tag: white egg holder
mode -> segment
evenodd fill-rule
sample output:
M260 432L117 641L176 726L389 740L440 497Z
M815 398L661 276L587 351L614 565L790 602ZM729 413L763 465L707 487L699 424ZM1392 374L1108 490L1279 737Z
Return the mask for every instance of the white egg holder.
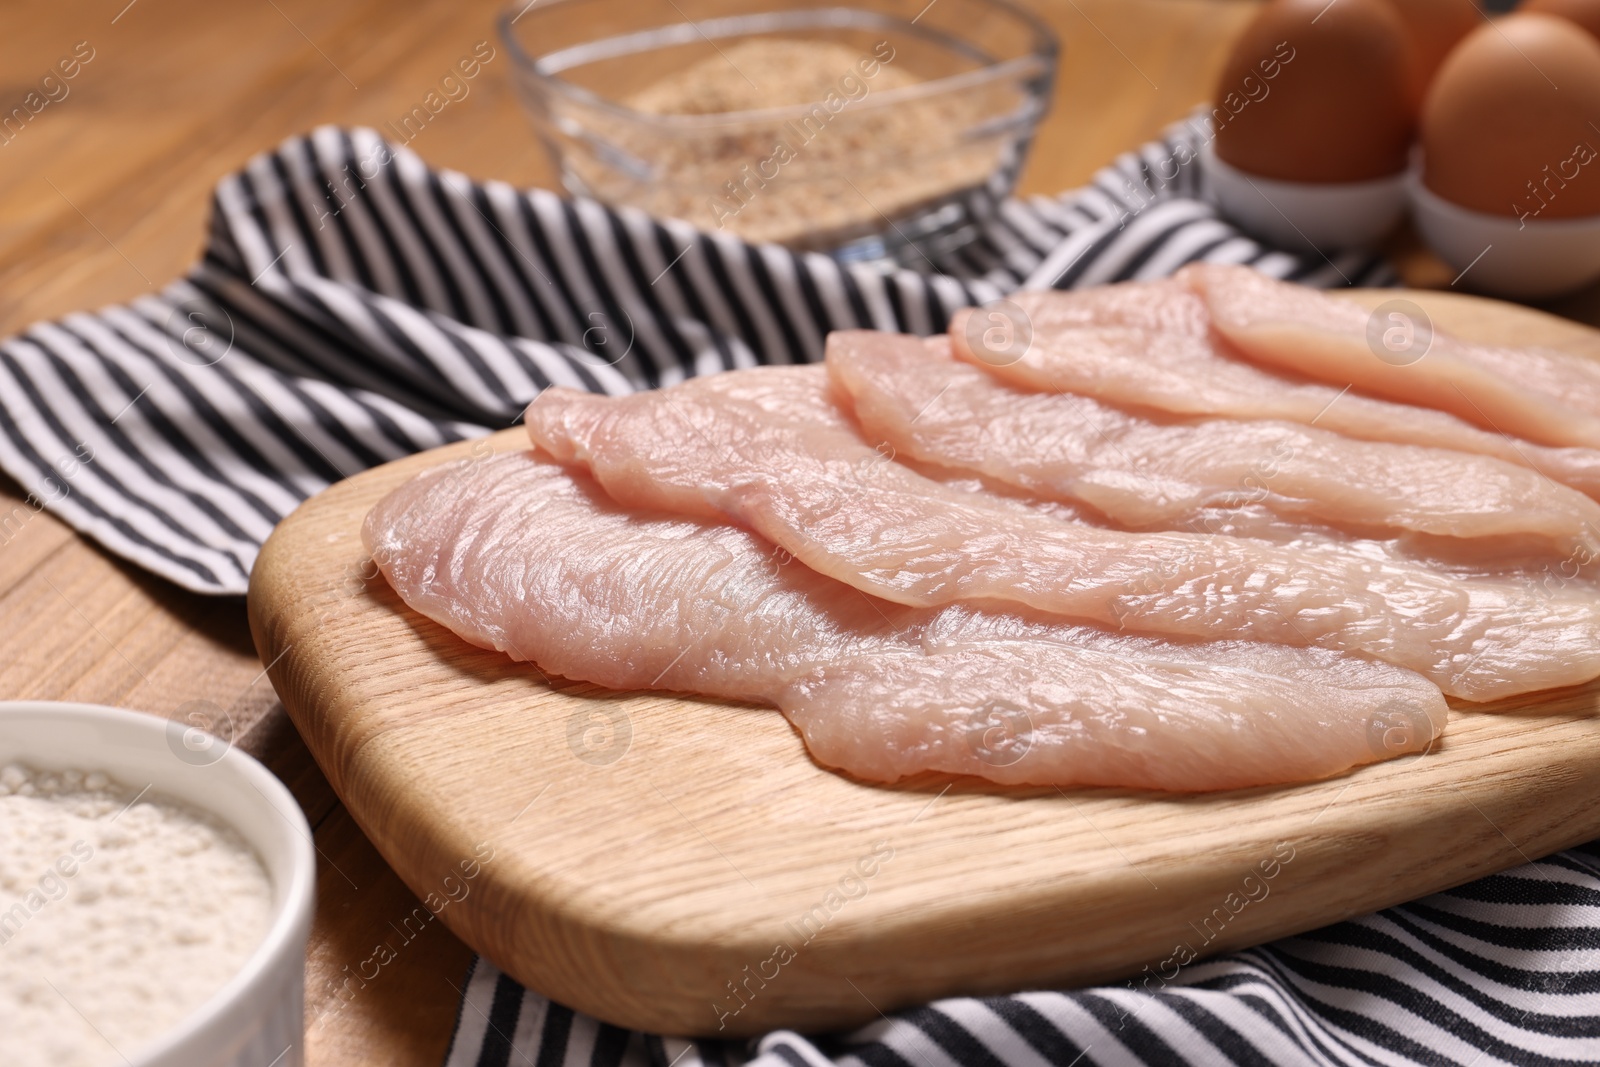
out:
M1568 293L1600 278L1600 216L1577 219L1520 219L1472 211L1444 200L1422 184L1420 156L1404 172L1377 180L1343 183L1291 182L1252 176L1220 160L1210 141L1201 149L1204 194L1222 215L1252 235L1280 248L1324 254L1376 246L1396 228L1409 208L1424 242L1458 274L1460 287L1498 296L1526 300L1546 299Z
M1220 160L1211 140L1201 150L1204 194L1224 216L1249 233L1281 248L1325 253L1374 246L1390 233L1403 218L1407 205L1405 173L1375 180L1343 183L1292 182L1250 175Z
M1406 176L1408 192L1416 227L1429 247L1457 272L1462 286L1499 296L1525 300L1545 299L1568 293L1600 278L1600 216L1572 219L1522 219L1485 214L1467 209L1440 198L1422 183L1420 167L1413 167Z

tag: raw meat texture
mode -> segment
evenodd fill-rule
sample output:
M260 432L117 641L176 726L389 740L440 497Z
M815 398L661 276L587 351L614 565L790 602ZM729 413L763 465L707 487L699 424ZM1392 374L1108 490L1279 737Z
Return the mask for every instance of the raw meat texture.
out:
M722 374L698 379L703 390L753 405L775 416L854 430L856 423L850 412L850 398L832 384L819 387L819 371L815 366L763 367L756 373ZM881 442L874 449L883 460L895 459L927 478L966 492L988 494L997 503L1077 521L1092 521L1092 514L1071 501L1041 497L1022 488L976 472L931 464L920 464L913 458L895 455L893 447Z
M548 388L524 416L532 441L561 461L585 464L608 493L621 504L709 519L730 518L756 531L814 569L883 599L920 607L967 602L1009 602L1068 618L1140 632L1202 638L1220 635L1361 653L1415 670L1454 696L1482 701L1585 681L1600 674L1600 598L1571 583L1537 590L1518 581L1464 581L1424 568L1330 548L1316 553L1288 550L1264 542L1201 534L1123 532L1061 520L927 479L877 451L847 425L786 417L727 395L726 377L764 374L756 368L617 399ZM810 387L820 396L829 394L824 368L811 368ZM798 389L805 369L787 369Z
M725 397L733 401L750 404L778 417L834 427L851 427L853 422L842 394L827 383L816 365L763 367L739 373L722 373L698 378L695 392Z
M954 355L1018 387L1035 391L1079 393L1125 407L1144 407L1183 415L1295 421L1358 439L1437 447L1490 456L1531 469L1600 500L1600 449L1549 448L1482 429L1447 412L1374 398L1354 391L1254 365L1211 332L1205 302L1179 282L1169 281L1128 283L1073 292L1026 292L1011 297L1031 325L1031 343L1019 359L1010 353L994 355L972 346L967 329L969 311L957 312L950 330Z
M659 514L635 514L613 503L583 472L544 461L527 451L429 471L386 496L368 515L363 536L374 559L409 605L477 646L503 651L563 676L618 688L665 688L740 699L805 672L821 659L854 654L908 652L917 647L906 638L914 613L898 605L877 604L841 583L825 582L746 530Z
M900 456L972 471L1041 495L1088 503L1125 527L1171 527L1193 523L1206 508L1236 508L1258 503L1278 515L1364 528L1390 527L1455 538L1527 538L1564 557L1580 549L1600 556L1600 504L1529 470L1487 457L1434 448L1359 441L1297 423L1263 420L1185 419L1129 412L1081 395L1021 391L950 355L949 339L846 330L828 337L826 363L833 381L847 393L869 440L886 440Z
M1206 336L1211 330L1210 313L1205 302L1191 286L1173 278L1155 281L1122 283L1072 291L1032 291L1014 294L1011 300L1022 308L1035 335L1077 328L1123 327L1189 336Z
M1379 358L1368 336L1371 313L1358 305L1304 287L1276 281L1246 267L1193 264L1177 277L1204 297L1216 329L1247 358L1257 363L1395 400L1440 409L1485 428L1551 446L1600 447L1600 364L1573 354L1544 349L1513 349L1469 344L1434 330L1430 346L1418 357Z
M362 532L374 558L404 602L474 644L501 650L555 674L616 689L665 689L776 704L797 724L819 761L871 780L888 781L924 771L979 775L1000 782L1193 790L1233 788L1325 777L1361 763L1426 750L1445 727L1445 702L1434 687L1410 671L1329 652L1236 642L1173 642L960 607L926 611L879 601L790 561L759 537L730 525L620 509L581 471L552 464L529 451L436 468L403 485L375 505Z
M885 657L872 664L850 659L823 667L791 688L782 705L817 761L869 780L890 781L925 770L976 775L1007 783L1127 786L1194 791L1327 777L1385 746L1421 751L1444 724L1422 695L1397 685L1383 672L1394 669L1350 658L1311 668L1226 669L1195 659L1141 657L1114 649L1071 649L1001 641L927 657ZM1366 711L1352 716L1352 700Z

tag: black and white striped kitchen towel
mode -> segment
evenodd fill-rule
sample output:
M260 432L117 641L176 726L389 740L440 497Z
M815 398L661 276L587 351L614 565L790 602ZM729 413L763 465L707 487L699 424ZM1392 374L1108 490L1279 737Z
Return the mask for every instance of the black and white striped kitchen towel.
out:
M194 591L242 594L258 547L277 520L331 481L393 458L507 425L547 383L621 394L735 366L816 360L827 330L864 326L927 333L943 329L951 311L1025 286L1077 286L1165 275L1192 259L1240 262L1315 285L1390 283L1385 265L1362 257L1305 258L1266 249L1238 233L1198 198L1197 147L1209 134L1198 119L1108 166L1089 187L1058 197L1004 202L978 242L938 263L889 273L694 231L687 225L436 170L369 130L324 128L256 158L218 187L204 259L188 276L152 298L43 324L0 344L0 466L30 493L26 503L0 516L0 545L46 507L113 552ZM469 980L449 1065L777 1062L932 1067L1201 1063L1398 1064L1600 1063L1600 861L1583 848L1381 915L1188 968L1159 992L1114 988L942 1002L830 1039L779 1033L737 1047L626 1033L549 1004L478 961Z
M831 329L869 327L927 333L944 329L950 311L1031 283L1074 286L1165 275L1194 258L1243 263L1315 284L1388 282L1387 267L1359 257L1307 260L1268 250L1239 234L1194 195L1200 125L1186 126L1108 169L1089 187L1061 198L1004 202L979 241L940 263L889 273L694 230L686 224L429 168L413 152L389 146L373 130L322 128L257 157L219 185L203 260L184 280L130 304L40 324L0 345L0 466L31 494L26 505L0 516L0 544L45 506L111 551L193 591L240 594L267 531L302 500L343 476L410 453L505 426L549 383L620 394L730 367L816 360Z
M1364 1067L1374 1065L1481 1067L1600 1064L1600 845L1591 844L1400 907L1182 968L1169 980L1069 991L952 999L893 1014L852 1032L818 1037L780 1031L747 1041L690 1041L631 1033L576 1014L524 989L482 960L474 962L447 1067L741 1067L1206 1067L1223 1064L1263 1067Z

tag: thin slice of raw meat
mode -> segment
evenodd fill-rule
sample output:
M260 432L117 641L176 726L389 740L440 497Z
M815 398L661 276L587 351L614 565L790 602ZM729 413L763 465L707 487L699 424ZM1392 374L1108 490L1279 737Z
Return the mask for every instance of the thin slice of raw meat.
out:
M922 614L898 605L875 602L841 583L823 581L767 542L735 526L694 522L668 515L636 515L612 502L584 472L539 459L530 451L437 468L415 478L380 501L367 518L362 535L374 559L410 606L479 646L503 651L566 677L618 688L661 688L740 698L810 670L816 662L844 655L911 652L920 647L907 635Z
M1446 448L1485 455L1527 467L1600 500L1600 449L1550 448L1483 429L1443 411L1384 400L1249 363L1209 331L1209 315L1201 298L1178 282L1169 281L1128 283L1070 292L1027 292L1011 297L1031 327L1031 341L1023 354L986 352L968 340L968 310L954 315L950 332L954 355L1024 389L1088 394L1112 404L1152 408L1183 415L1282 420L1311 424L1352 438Z
M1565 557L1580 549L1600 557L1600 505L1576 491L1490 457L1416 446L1359 441L1303 424L1265 420L1183 419L1147 412L1139 415L1077 394L1023 392L950 355L949 340L867 331L840 331L828 336L826 362L832 381L847 393L869 440L886 440L901 456L978 473L1041 495L1087 503L1124 526L1173 528L1191 523L1208 508L1237 508L1259 503L1274 513L1361 528L1395 528L1460 539L1477 538L1527 540Z
M1281 282L1244 267L1195 264L1176 277L1205 299L1215 328L1249 360L1390 399L1443 410L1485 428L1551 446L1600 447L1600 363L1570 353L1534 348L1507 348L1469 344L1433 328L1429 345L1418 340L1418 324L1405 314L1393 322L1375 322L1368 309L1309 288ZM1383 344L1385 333L1399 329L1392 350Z
M1141 632L1205 638L1219 635L1361 653L1418 671L1452 695L1480 701L1581 682L1600 674L1600 600L1585 586L1532 589L1522 581L1459 580L1420 566L1386 561L1331 547L1312 553L1245 539L1199 534L1122 532L1059 519L925 478L873 448L847 425L792 418L729 395L728 377L766 373L757 368L694 380L663 390L612 399L553 387L528 407L524 418L533 442L562 461L582 463L620 504L712 519L732 517L819 571L884 599L917 606L996 601L1023 605L1058 616ZM816 366L809 383L819 396L829 392L825 369Z
M977 775L1009 784L1143 785L1174 790L1234 788L1261 781L1327 777L1388 742L1411 751L1443 725L1429 719L1420 696L1396 686L1387 666L1345 657L1335 664L1275 663L1256 670L1110 648L1095 649L1000 641L926 657L880 657L875 663L847 660L821 668L789 689L781 703L817 761L869 780L890 781L925 770ZM1353 716L1344 705L1353 698L1367 713ZM1282 649L1299 656L1311 650Z
M1326 777L1355 765L1427 749L1445 727L1445 705L1436 688L1409 671L1334 653L1237 642L1174 642L967 609L915 610L872 598L790 561L754 534L733 526L621 509L582 472L547 462L530 450L427 471L387 495L370 513L362 533L375 560L406 604L479 646L501 650L555 674L616 689L655 688L773 704L785 709L822 763L879 782L925 771L979 775L1000 782L1196 790L1234 788Z

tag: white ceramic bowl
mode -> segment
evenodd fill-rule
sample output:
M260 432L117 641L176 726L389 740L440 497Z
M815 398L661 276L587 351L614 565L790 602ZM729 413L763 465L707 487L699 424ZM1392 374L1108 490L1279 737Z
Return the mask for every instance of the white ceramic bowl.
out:
M92 705L44 702L0 702L0 765L16 761L43 770L99 770L127 785L151 784L150 790L217 816L255 849L273 885L273 911L267 934L239 972L197 1010L162 1038L140 1050L127 1049L129 1067L299 1067L303 1062L305 956L314 905L315 854L309 827L295 799L276 777L249 755L216 742L208 751L203 734L149 714Z
M1521 299L1544 299L1568 293L1600 278L1600 216L1575 219L1546 220L1531 218L1523 222L1516 218L1490 215L1464 208L1441 198L1422 183L1419 172L1412 172L1407 185L1417 228L1430 248L1461 275L1461 286L1499 296Z
M1201 149L1204 192L1222 215L1249 233L1285 250L1311 248L1322 253L1375 246L1397 226L1406 211L1406 172L1377 180L1343 183L1313 183L1289 182L1248 175L1218 158L1211 141Z

